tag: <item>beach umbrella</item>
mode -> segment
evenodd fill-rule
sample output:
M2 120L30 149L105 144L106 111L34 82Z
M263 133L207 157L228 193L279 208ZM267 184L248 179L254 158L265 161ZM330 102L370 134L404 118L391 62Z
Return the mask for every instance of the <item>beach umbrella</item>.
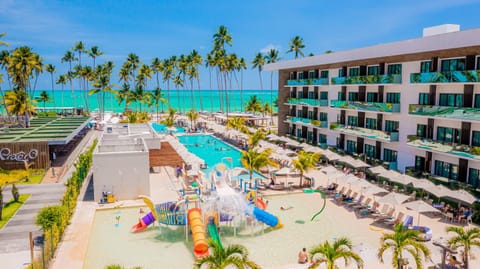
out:
M389 170L386 169L382 166L374 166L376 167L371 167L367 169L374 174L379 174Z
M402 204L404 202L409 199L409 196L393 192L392 192L379 199L377 202L390 204L394 206Z
M434 185L433 187L426 189L425 189L428 193L432 194L438 198L445 197L453 194L451 194L452 191L446 187L445 187L442 185Z
M333 174L338 172L338 169L333 166L329 166L325 167L319 170L322 172L328 175L329 174Z
M422 200L417 200L404 204L405 207L418 213L417 224L418 226L420 223L420 213L431 212L438 212L438 209L435 208L429 204Z
M400 175L388 178L389 180L389 181L401 184L405 186L413 182L412 181L412 180L405 175L400 174Z
M468 192L464 190L457 190L455 191L450 191L445 197L459 202L462 203L464 203L470 206L471 205L476 201L478 200L477 198Z

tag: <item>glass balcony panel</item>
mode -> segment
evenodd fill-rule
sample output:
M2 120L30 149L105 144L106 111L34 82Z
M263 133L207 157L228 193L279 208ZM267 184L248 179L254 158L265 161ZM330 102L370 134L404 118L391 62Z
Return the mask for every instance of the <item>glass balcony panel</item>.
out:
M314 126L312 127L327 128L328 126L328 122L326 121L313 120L311 119L299 117L289 116L287 116L287 118L286 122L290 123L307 125Z
M429 151L436 152L444 153L453 155L457 157L465 158L475 160L480 160L480 147L474 146L465 145L440 141L419 137L415 135L407 135L407 145L417 148Z
M329 83L328 78L318 78L314 79L301 79L291 80L287 80L287 86L295 86L314 85L328 85Z
M330 124L330 129L337 131L341 133L362 137L370 139L383 141L388 142L394 142L399 141L399 132L387 132L365 128L348 126L335 123Z
M341 84L339 85L350 84L398 84L402 83L401 74L392 74L390 75L375 75L361 76L339 77L335 77L331 79L331 84L336 85Z
M458 119L468 121L480 121L480 108L464 108L460 107L438 106L425 105L409 104L409 114L414 115L430 117L436 117L445 118Z
M468 70L464 71L459 71L439 72L417 73L410 73L410 83L453 83L480 82L480 70Z
M328 106L328 100L323 100L303 98L290 98L287 100L287 104L294 105L299 105L318 106Z
M353 110L367 111L378 112L393 112L395 113L400 112L400 104L386 103L368 102L352 101L332 100L330 107L335 108Z

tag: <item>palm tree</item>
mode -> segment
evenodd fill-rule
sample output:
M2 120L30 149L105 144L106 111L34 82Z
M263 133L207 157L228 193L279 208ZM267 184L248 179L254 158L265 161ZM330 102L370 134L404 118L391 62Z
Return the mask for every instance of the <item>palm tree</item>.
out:
M257 53L251 63L252 65L252 69L253 69L257 68L259 73L260 85L261 90L263 90L263 86L261 73L265 64L266 60L262 53Z
M95 70L96 64L96 58L104 54L104 52L100 51L98 47L99 46L92 46L90 50L88 51L87 52L89 56L93 59L93 67Z
M61 60L62 64L64 62L68 62L69 64L68 79L70 83L71 90L73 102L73 106L76 107L76 100L74 92L73 83L72 62L73 62L79 59L77 59L72 51L67 51L64 55Z
M200 90L200 79L199 75L198 68L202 63L203 61L202 57L196 50L192 50L189 55L191 68L191 77L197 80L197 87L199 99L200 107L200 111L204 110L203 109L203 105L202 98Z
M320 158L320 153L316 152L317 153L307 152L303 150L300 150L297 155L297 158L293 160L292 161L293 166L300 172L300 182L299 184L301 188L303 185L303 179L304 173L309 171L310 169L315 168Z
M183 86L184 81L182 79L180 75L176 75L173 81L174 84L177 90L178 108L180 112L182 111L181 109L180 92L179 88Z
M20 115L24 115L36 112L34 111L34 101L30 99L28 95L25 90L18 88L15 89L7 92L6 91L4 100L6 109L7 109L8 113L12 114L17 116L17 120Z
M170 91L170 80L175 77L174 71L175 71L176 58L173 57L169 59L165 59L163 62L163 68L162 73L163 81L167 83L167 96L168 104L169 108L171 106Z
M203 268L214 269L226 268L249 269L260 269L259 265L249 259L249 255L248 251L244 246L235 244L227 246L226 248L222 247L220 243L216 242L215 240L209 239L208 244L212 252L210 255L199 259L195 261L194 268L197 269Z
M51 92L52 90L52 96L54 96L54 79L53 74L55 71L55 66L51 64L47 64L46 66L45 64L45 69L49 74L50 72L51 78L51 83L52 87Z
M205 66L208 68L209 72L209 82L210 88L209 86L210 94L210 98L211 112L214 112L213 103L213 93L212 84L211 73L212 69L215 65L214 57L212 53L208 53L205 62Z
M45 110L45 106L46 102L50 102L51 100L50 96L48 95L47 91L43 91L39 94L41 95L35 99L39 102L43 102L43 107Z
M260 101L257 97L256 95L252 95L245 108L245 111L254 113L255 114L257 112L261 112L262 110L262 106Z
M240 100L241 112L245 111L244 110L243 99L243 70L245 70L247 69L247 65L245 60L242 56L242 58L240 58L238 67L240 70L240 77L241 75L240 82Z
M138 75L137 77L137 81L144 86L145 89L148 89L148 80L152 78L153 71L150 67L149 65L143 64L142 64L139 69Z
M224 49L226 44L230 46L232 45L232 37L230 33L228 32L228 28L223 25L221 25L216 31L216 32L213 36L214 41L214 45L216 46Z
M78 43L77 41L72 49L72 51L78 52L79 65L82 66L81 61L81 57L82 53L86 52L85 51L85 48L83 43L82 41L78 41Z
M260 141L266 138L266 134L265 133L262 129L258 129L255 133L251 134L248 135L248 145L253 148L254 147L256 147L259 143Z
M336 260L343 259L346 267L352 260L357 264L359 268L363 265L363 261L361 257L356 253L352 251L352 242L348 238L342 237L337 239L331 244L327 240L322 244L317 245L309 251L310 258L313 262L309 268L316 268L322 264L326 264L327 269L331 269L338 268L335 264Z
M160 88L159 73L161 73L162 72L164 68L164 64L163 63L159 58L155 57L156 58L153 58L150 66L152 70L155 74L156 78L157 88Z
M124 83L119 91L117 92L116 97L117 100L119 105L123 102L125 101L125 106L124 111L126 111L128 110L128 106L131 104L132 100L132 93L130 90L130 85L126 83Z
M303 42L303 38L302 38L299 36L294 36L296 37L292 38L289 44L289 49L286 53L294 52L295 54L295 59L297 59L299 54L300 54L303 58L304 54L301 49L305 48L305 46Z
M101 106L100 104L101 110L102 120L104 119L105 107L105 95L107 92L110 93L115 94L116 92L113 88L114 85L110 83L111 70L107 64L102 65L104 66L99 66L100 68L100 72L95 75L97 75L92 86L94 88L89 91L89 95L91 95L101 93L102 95Z
M191 122L191 128L194 128L195 127L195 123L198 118L198 112L197 112L193 109L192 109L186 112L187 119L188 118Z
M7 79L9 88L11 88L11 82L10 77L8 73L9 59L10 54L9 51L5 50L1 51L0 52L0 68L5 70L7 75ZM0 86L0 91L3 105L6 111L5 100L4 96L5 97L3 89L2 90ZM9 114L7 110L7 114L9 117ZM0 83L3 83L3 79L2 82Z
M279 55L279 51L273 48L269 50L266 56L266 60L267 64L269 64L277 62L279 59L280 61ZM271 80L270 95L270 105L273 110L273 76L274 72L271 72L271 77L270 75ZM273 125L273 113L271 113L271 122Z
M243 131L241 132L247 133L248 131L248 129L246 125L245 124L245 119L241 117L232 117L228 119L227 118L226 127L227 129L232 128L236 130Z
M66 84L68 80L68 76L65 74L59 76L56 81L56 84L61 84L62 97L61 98L61 106L64 107L64 87Z
M125 63L128 68L131 78L132 76L133 88L135 89L137 85L136 78L136 71L140 63L140 59L139 58L136 54L132 53L129 53L131 54L128 54L127 59Z
M401 222L394 227L394 233L384 234L380 240L381 246L377 254L378 257L382 263L384 262L383 257L384 251L391 249L393 252L392 261L392 266L397 269L402 268L403 260L403 252L406 251L412 256L416 264L416 268L421 269L423 268L422 257L426 259L430 256L430 251L426 245L422 242L418 241L418 236L419 232L416 230L405 230Z
M0 46L9 46L9 44L7 42L1 41L0 42ZM0 33L0 38L4 37L6 34L7 33Z
M450 227L447 227L447 232L451 232L457 234L449 240L448 243L453 249L463 248L463 258L464 268L467 269L469 268L469 257L472 246L480 247L480 228L474 228L466 229L463 227L454 226Z
M163 103L164 105L167 101L163 96L163 95L160 88L158 87L156 87L153 92L152 95L153 100L156 106L157 118L158 121L159 117L159 105L162 104L162 114L163 112Z
M269 147L261 152L254 150L255 149L250 149L246 151L241 151L241 156L240 160L244 168L248 170L250 175L250 180L252 180L254 170L258 170L269 165L275 167L279 165L269 157L272 151Z
M224 89L225 91L226 111L226 115L228 119L229 108L228 110L229 104L228 95L226 83L228 70L227 65L227 54L225 49L225 45L231 46L233 41L232 37L228 30L225 26L221 25L216 31L216 32L213 36L214 49L213 50L215 57L216 65L220 74L220 78L223 74Z

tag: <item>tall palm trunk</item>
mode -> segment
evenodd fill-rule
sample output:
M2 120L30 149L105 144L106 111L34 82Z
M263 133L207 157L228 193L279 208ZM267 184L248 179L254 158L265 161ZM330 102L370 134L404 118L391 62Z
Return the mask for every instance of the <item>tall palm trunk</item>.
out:
M200 80L201 79L197 78L197 84L199 99L200 107L200 111L203 111L203 100L200 87Z
M211 112L214 112L213 103L213 96L212 81L211 76L212 76L211 72L211 68L209 66L209 84L210 98Z
M240 88L240 100L241 112L244 112L243 97L243 70L241 71Z
M271 72L271 79L270 96L270 105L271 113L270 111L271 115L271 125L273 125L273 114L274 110L273 101L273 72Z
M54 93L54 84L53 71L51 74L51 82L52 88L51 90L52 96L54 103L54 107L56 106L55 102Z
M194 91L193 82L193 78L190 79L191 93L191 109L195 110L196 109L194 97Z
M170 93L169 79L167 79L167 94L168 104L168 108L172 107L171 106Z
M223 101L224 103L223 96L223 91L221 79L221 75L219 71L216 72L217 78L217 85L219 96L219 100L220 110L223 114L224 110L224 106Z
M229 113L229 100L228 96L227 81L227 72L224 72L224 83L225 93L226 109L226 117L228 121Z
M177 87L177 97L178 109L181 114L182 112L182 107L181 103L180 99L181 101L180 94L180 90L178 86Z

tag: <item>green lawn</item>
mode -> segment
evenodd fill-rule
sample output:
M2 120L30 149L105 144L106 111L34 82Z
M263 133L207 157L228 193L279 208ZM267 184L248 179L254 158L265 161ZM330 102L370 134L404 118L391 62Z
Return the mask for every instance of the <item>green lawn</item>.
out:
M30 194L21 194L18 203L14 202L14 200L13 199L7 203L5 205L3 209L2 216L3 217L0 221L0 230L2 229L4 225L8 222L10 218L14 216L14 215L23 204L27 201L30 196Z
M24 169L10 170L4 170L0 169L0 186L4 186L5 185L14 183L17 184L37 184L41 182L43 178L45 173L45 169L32 169L30 170L29 181L25 181L25 180L27 173Z

